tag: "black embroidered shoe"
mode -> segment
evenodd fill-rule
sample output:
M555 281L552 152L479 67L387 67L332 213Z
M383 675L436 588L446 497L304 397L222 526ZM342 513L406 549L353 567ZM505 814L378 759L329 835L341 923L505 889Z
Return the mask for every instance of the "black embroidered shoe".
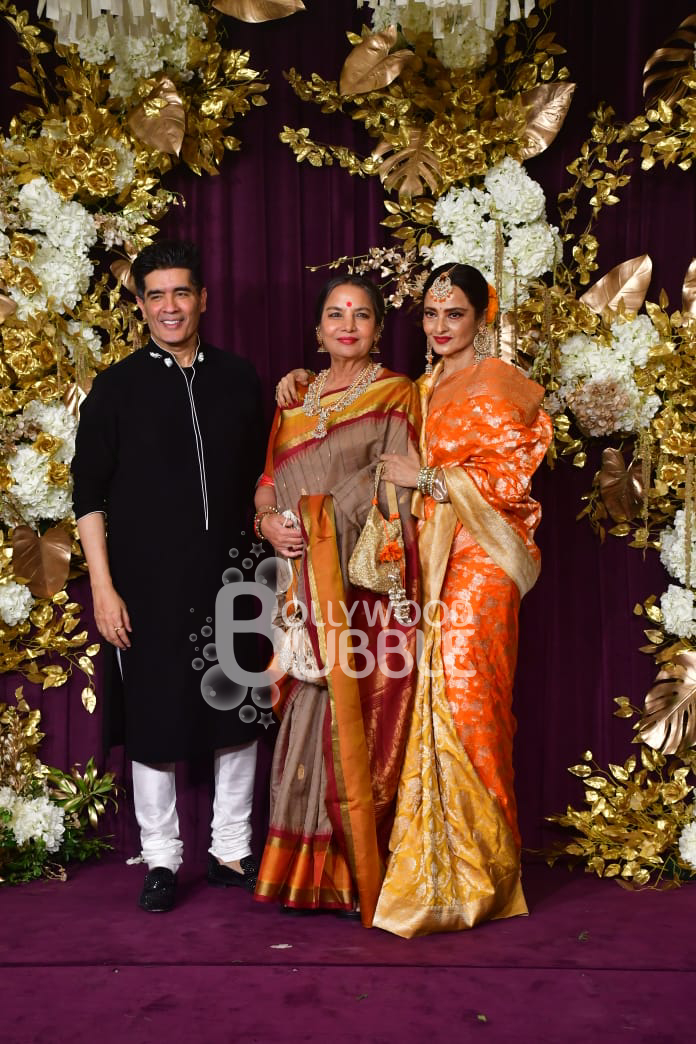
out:
M168 912L174 907L176 894L176 876L170 869L163 867L155 867L146 874L143 889L139 898L139 907L148 912Z
M255 891L259 868L257 863L253 856L243 857L240 862L242 874L220 863L214 855L210 854L208 864L207 879L209 884L218 887L227 887L234 886L241 887L251 893Z

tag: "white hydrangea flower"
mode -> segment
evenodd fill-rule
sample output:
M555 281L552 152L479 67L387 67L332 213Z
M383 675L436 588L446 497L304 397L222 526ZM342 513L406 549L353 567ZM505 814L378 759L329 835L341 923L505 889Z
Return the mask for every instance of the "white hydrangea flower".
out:
M515 296L515 265L518 304L527 299L531 282L554 268L562 253L561 241L557 229L546 222L544 211L544 194L540 186L531 179L517 161L507 157L487 173L483 188L456 187L451 189L437 200L433 215L434 223L451 241L434 246L431 252L433 267L449 262L469 264L477 268L490 283L494 282L497 225L499 221L504 244L503 261L503 283L500 299L502 312L513 308Z
M681 638L687 638L696 634L696 618L693 591L671 583L660 598L660 606L666 631Z
M26 620L34 603L34 599L26 586L11 580L0 584L0 617L8 626L13 627ZM0 799L0 806L5 807L1 798Z
M535 222L545 215L545 197L542 187L533 180L519 163L510 157L506 157L487 173L483 181L492 201L491 209L509 224L523 224Z
M686 572L685 549L685 511L681 509L675 513L674 526L663 528L661 538L660 559L668 573L682 584L694 588L696 584L696 525L692 530L691 543L692 551L690 576L687 581Z
M25 227L33 230L38 247L28 267L42 284L36 292L26 296L17 286L10 287L8 291L17 305L17 316L21 321L52 306L56 311L73 310L88 288L95 267L88 257L89 249L97 242L97 229L92 215L80 204L74 201L65 202L43 177L38 177L22 186L18 195L19 211Z
M655 394L641 392L635 380L635 370L647 363L651 347L659 342L659 335L648 316L642 315L632 319L617 318L611 325L607 345L598 337L593 338L583 334L577 334L569 338L559 346L559 395L571 406L584 430L593 435L609 434L613 432L637 432L646 429L660 407L660 398Z
M38 425L42 431L62 440L62 445L53 454L53 458L61 462L70 462L74 454L75 438L77 427L77 420L63 403L45 403L37 399L31 401L22 412L22 418L26 421L32 422Z
M16 502L17 509L21 514L26 524L36 527L41 520L52 520L59 521L70 517L72 508L71 495L71 485L58 486L51 483L49 477L49 469L51 458L48 454L38 452L33 446L24 444L20 446L6 458L11 480L9 492ZM9 525L15 524L13 518L8 516L2 518Z
M681 858L691 867L696 871L696 821L692 821L685 826L679 838L678 845Z
M17 797L12 810L12 817L10 825L18 845L22 846L32 841L43 841L48 852L54 853L59 850L65 831L63 808L53 803L46 795L33 798Z

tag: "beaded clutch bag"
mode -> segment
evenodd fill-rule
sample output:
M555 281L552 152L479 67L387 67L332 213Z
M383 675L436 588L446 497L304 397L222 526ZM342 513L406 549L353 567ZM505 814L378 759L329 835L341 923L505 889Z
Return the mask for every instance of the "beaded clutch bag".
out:
M375 473L375 489L371 507L364 525L349 560L348 567L349 580L353 586L365 588L380 594L388 594L398 621L406 624L409 619L409 609L403 586L404 566L404 543L395 485L390 482L385 482L389 512L389 519L383 516L378 505L378 490L383 468L380 462Z

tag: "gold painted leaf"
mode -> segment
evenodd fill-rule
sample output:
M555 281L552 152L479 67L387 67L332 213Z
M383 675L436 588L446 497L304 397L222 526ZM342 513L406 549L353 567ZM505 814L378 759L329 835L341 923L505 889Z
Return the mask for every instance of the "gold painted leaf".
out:
M657 49L646 61L644 68L643 95L653 104L659 100L670 106L690 92L687 79L693 71L694 59L694 49L696 45L696 13L684 20L675 32L668 37L663 46Z
M339 83L339 94L344 95L361 94L386 87L398 77L406 65L415 59L414 52L407 49L389 53L397 38L397 27L392 25L382 31L368 36L359 43L348 55L341 71Z
M696 316L696 258L693 258L690 264L685 277L682 289L682 311Z
M549 84L542 84L520 95L520 101L528 108L521 160L525 160L541 153L551 144L561 129L569 108L576 85L567 81Z
M14 575L24 578L30 591L35 597L44 598L52 597L62 590L68 578L71 553L71 538L62 526L51 527L40 537L30 526L19 526L14 529L12 537Z
M113 262L110 266L110 271L116 279L118 283L122 285L135 296L136 289L134 279L132 273L132 262L122 259Z
M407 145L395 152L381 163L378 169L379 176L387 190L398 189L399 195L409 197L424 194L426 184L433 195L437 195L441 182L441 175L439 161L433 152L424 145L426 134L425 130L411 128L409 132L409 141ZM373 152L373 156L380 157L393 150L393 145L383 140Z
M135 137L161 152L178 156L184 139L186 120L184 106L173 82L167 77L162 77L144 101L133 110L128 118L128 124Z
M644 301L652 274L652 261L647 253L628 260L612 269L579 298L596 314L601 314L606 310L616 311L621 301L627 310L638 312Z
M602 454L602 466L598 476L600 493L603 502L613 520L617 522L628 522L635 518L641 510L643 494L642 467L640 460L634 460L627 470L622 452L614 448L605 448Z
M229 15L242 21L252 23L259 23L279 19L290 16L297 12L305 10L303 0L214 0L212 6L223 14Z
M637 730L637 738L649 747L664 754L672 754L693 746L696 741L696 652L684 652L677 655L673 663L657 674L656 683L646 696L643 716Z
M79 416L79 410L91 387L92 381L92 377L86 377L82 384L72 383L67 387L62 400L66 408L75 416Z
M82 703L85 708L90 714L93 713L96 707L96 695L93 689L90 686L83 688L81 696Z

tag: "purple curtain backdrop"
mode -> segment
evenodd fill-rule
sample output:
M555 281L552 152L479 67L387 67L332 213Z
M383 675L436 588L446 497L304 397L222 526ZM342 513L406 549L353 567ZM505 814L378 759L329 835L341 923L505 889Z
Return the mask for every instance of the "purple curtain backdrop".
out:
M234 127L243 150L226 158L221 176L200 178L180 169L168 181L187 201L163 223L166 234L196 239L203 251L210 302L202 330L208 339L253 361L266 387L267 421L271 417L273 384L288 368L305 363L316 366L312 314L314 296L326 275L306 268L387 241L379 180L353 178L338 168L301 167L277 137L283 126L309 126L315 139L368 151L371 145L363 130L341 115L327 116L296 98L282 76L289 67L335 79L349 49L344 30L358 31L364 17L351 0L305 0L307 12L282 21L251 26L227 18L228 45L250 49L253 67L269 72L268 106L254 110ZM565 462L536 476L536 491L545 512L538 539L545 559L541 580L523 604L516 704L519 726L516 751L519 810L525 845L535 848L549 840L543 817L581 799L581 786L565 770L589 747L602 764L628 756L631 724L613 717L613 697L624 696L639 704L655 673L651 658L637 652L642 638L640 621L631 614L635 603L665 588L664 575L654 553L645 557L612 537L601 547L586 523L574 521L598 460L581 472ZM694 8L685 0L659 5L642 0L576 3L558 0L551 20L577 88L569 116L556 142L545 154L528 162L528 171L544 186L553 218L555 195L570 183L565 169L589 131L588 112L605 99L624 120L642 112L642 67L647 58ZM627 258L648 251L654 263L651 300L665 287L673 307L677 307L683 275L695 251L696 209L692 174L673 169L641 173L636 161L633 180L621 194L621 203L601 215L598 276ZM79 703L83 679L75 677L61 690L40 693L24 686L31 703L42 708L45 739L41 755L46 762L64 767L100 751L99 711L90 718ZM209 810L208 765L181 766L180 811L185 842L200 856L207 845ZM390 318L383 343L384 363L415 376L421 371L423 346L416 319L405 314ZM0 70L1 111L8 120L19 104L9 89L18 55L11 32L4 27L0 39L5 59ZM139 848L128 804L110 824L119 851L131 855ZM262 752L258 783L257 846L262 843L270 737ZM88 607L88 584L76 581L72 595ZM117 750L107 763L125 777L125 763ZM1 690L9 696L21 679L5 675Z

